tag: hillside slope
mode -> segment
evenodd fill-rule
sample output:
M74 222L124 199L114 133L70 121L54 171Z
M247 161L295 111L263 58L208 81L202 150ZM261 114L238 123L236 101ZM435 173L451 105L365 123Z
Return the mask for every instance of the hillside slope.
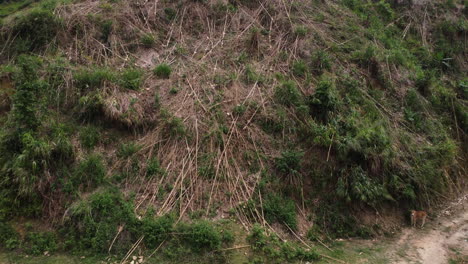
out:
M433 210L441 203L465 191L468 118L467 33L467 1L321 1L317 0L141 1L112 0L102 1L11 1L1 5L0 58L0 154L0 240L4 248L32 254L57 251L123 255L136 251L148 255L157 248L168 261L183 255L205 262L230 262L231 248L246 244L252 248L251 262L313 261L321 257L307 245L308 240L323 243L341 237L370 237L389 233L399 228L410 209Z

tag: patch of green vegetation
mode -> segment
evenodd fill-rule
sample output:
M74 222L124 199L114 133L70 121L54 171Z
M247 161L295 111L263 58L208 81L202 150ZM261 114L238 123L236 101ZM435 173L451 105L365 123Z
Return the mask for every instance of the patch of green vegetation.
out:
M268 194L264 198L263 205L263 209L266 220L271 223L276 222L285 225L293 230L297 229L297 221L295 205L294 201L286 197L280 195L274 194Z
M43 254L46 252L52 253L57 250L57 239L56 235L52 232L28 232L25 238L25 250L28 254L39 255Z
M60 27L60 20L49 10L37 8L20 17L12 27L12 34L17 36L12 47L17 53L20 53L42 49L47 45L50 44L55 37Z
M73 75L76 87L84 91L90 91L98 89L102 87L106 81L110 82L115 81L116 77L114 72L107 68L91 67L93 68L87 68L79 70Z
M308 70L308 68L305 62L301 60L299 60L294 62L291 69L294 76L301 77L306 77Z
M303 261L316 261L320 259L320 255L311 249L305 249L291 242L281 242L279 238L274 234L268 232L256 223L247 238L247 240L252 247L253 250L258 254L253 263L279 263Z
M321 74L325 71L330 71L332 66L332 62L329 54L322 50L320 50L315 52L312 56L310 64L311 71L317 74Z
M149 48L153 47L154 46L156 42L156 38L153 34L149 33L145 33L147 34L143 34L140 38L140 42L144 47Z
M27 7L31 5L34 2L31 0L25 0L21 1L9 1L6 3L2 3L2 5L0 8L0 18L3 18L13 14L18 11Z
M274 95L277 102L285 106L297 106L301 104L302 102L303 97L301 93L297 88L295 83L293 81L289 80L288 81L284 81L278 86L275 89Z
M170 76L172 71L171 67L167 64L159 64L153 71L153 73L159 78L164 79L168 79Z
M143 79L143 73L140 69L132 68L128 68L123 71L120 75L120 85L124 88L131 90L139 90L140 86L142 85Z
M102 136L100 130L96 127L91 125L82 128L79 133L79 138L81 142L82 146L83 146L87 149L93 149L101 140Z
M117 157L127 159L125 158L129 158L132 156L141 149L141 146L133 142L129 142L131 143L125 143L121 144L117 152Z
M96 188L97 187L104 182L104 179L106 175L106 170L103 159L100 155L96 154L91 154L78 164L73 174L72 181L74 186L78 187L82 186L84 190L88 190L92 188Z
M286 175L298 175L299 173L301 160L304 154L304 153L292 150L288 151L286 151L282 152L280 157L275 158L275 166L276 168L281 174Z
M63 228L63 232L65 239L65 248L76 249L98 253L107 253L113 240L113 252L126 252L131 246L135 238L132 235L131 229L137 225L137 220L133 212L133 207L132 203L125 200L123 196L118 190L112 189L102 189L92 194L86 199L70 207L70 211L66 216ZM122 234L114 240L115 235L119 232L119 228L125 227Z

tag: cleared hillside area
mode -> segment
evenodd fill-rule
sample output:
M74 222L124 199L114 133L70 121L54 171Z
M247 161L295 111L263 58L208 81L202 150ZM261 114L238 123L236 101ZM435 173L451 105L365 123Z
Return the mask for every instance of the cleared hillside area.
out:
M465 193L467 185L468 111L467 1L263 0L139 0L74 1L70 0L9 0L0 4L0 249L25 255L72 254L126 263L153 260L160 263L299 263L319 261L344 262L347 256L334 257L332 246L340 238L369 238L393 235L409 222L409 209L426 210L432 217L445 202Z

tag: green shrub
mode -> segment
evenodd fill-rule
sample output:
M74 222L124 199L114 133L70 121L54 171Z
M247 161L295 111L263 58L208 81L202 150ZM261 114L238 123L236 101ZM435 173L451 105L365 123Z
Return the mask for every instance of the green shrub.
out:
M141 146L133 142L132 142L125 144L121 144L117 152L117 157L122 158L128 158L132 156L141 149Z
M143 218L141 225L141 233L145 236L144 241L146 247L152 249L158 247L160 243L169 238L170 235L173 231L175 220L172 215L167 215L159 217L147 216Z
M337 92L334 83L330 80L326 78L322 78L317 85L315 93L311 96L309 98L308 102L311 109L312 113L319 117L322 120L327 120L331 112L337 109L339 102Z
M51 11L42 9L33 9L33 10L20 18L13 27L13 35L17 36L17 39L15 43L18 52L34 51L35 50L44 48L48 44L54 39L60 27L60 22Z
M320 259L320 255L313 250L305 249L293 243L280 241L275 234L270 234L259 225L255 223L251 231L248 236L247 239L252 248L257 253L263 253L266 257L268 259L259 263L285 263L289 262L294 263L307 261L305 262L315 261Z
M215 161L214 162L215 155L211 153L212 154L208 153L209 154L202 154L198 162L199 163L198 168L198 175L205 179L214 179L216 174Z
M17 58L17 63L19 70L14 76L14 79L16 91L12 99L13 108L11 114L15 126L17 130L29 131L30 130L34 131L41 124L39 106L40 108L40 100L41 96L48 87L47 83L41 80L39 80L38 71L42 65L42 62L38 57L22 55Z
M113 21L108 19L109 20L104 20L100 22L101 32L101 39L104 43L108 42L108 39L113 29Z
M105 81L115 81L115 75L110 69L104 68L99 68L95 67L90 69L83 69L79 70L73 75L76 86L83 91L95 90L103 86Z
M347 205L343 203L338 203L334 201L334 197L333 200L327 201L317 208L316 215L316 219L315 223L331 238L340 238L359 237L368 238L372 237L372 233L366 227L359 225L355 217L353 217Z
M5 219L0 216L0 248L12 249L16 248L19 244L19 238L20 238L19 234Z
M167 64L160 64L153 70L154 74L159 78L164 79L168 79L170 76L172 71L171 67Z
M164 169L162 168L161 167L159 160L155 158L153 158L148 161L148 162L146 170L146 176L155 176L164 174Z
M99 143L101 139L101 135L100 130L93 126L86 126L80 130L79 137L80 140L82 145L83 146L88 149L92 149L93 148Z
M78 101L77 110L79 117L81 118L90 120L96 117L102 116L103 107L104 101L100 93L96 92L92 92L88 94L88 95L80 97Z
M375 3L375 7L381 18L382 17L384 20L389 21L393 19L395 15L394 12L389 3L383 0L378 1L380 2Z
M171 21L175 19L177 14L177 11L172 8L165 8L164 11L165 15L167 20Z
M306 77L307 72L307 68L306 63L301 60L297 60L299 61L294 62L292 66L292 71L293 75L294 75L298 77Z
M53 253L57 248L57 238L55 234L51 232L30 232L25 236L26 252L29 254L38 255L42 255L46 251Z
M269 242L269 238L265 233L265 231L259 224L255 223L252 228L247 238L247 240L254 250L261 250L267 246Z
M331 60L329 54L324 51L320 50L315 52L312 56L311 63L311 70L316 73L319 74L324 73L322 72L327 71L331 70L332 65L331 64Z
M286 175L295 175L299 174L300 167L300 163L304 153L292 150L290 151L286 151L281 153L281 157L275 158L275 165L278 171L283 174Z
M244 79L247 84L253 84L257 83L258 84L262 84L264 81L264 77L260 74L255 71L250 65L247 65L245 69L245 72Z
M222 241L222 237L219 231L209 221L201 220L189 225L185 224L181 224L177 227L177 231L183 234L184 241L194 250L197 252L208 251L212 251L220 248Z
M140 87L143 81L143 73L141 70L133 68L128 68L121 73L120 78L120 85L124 88L131 90L139 90Z
M247 110L247 106L243 104L238 104L240 105L236 105L233 109L232 112L234 116L242 116Z
M62 231L66 239L66 247L78 250L86 250L97 253L103 253L107 254L111 244L119 230L119 226L123 226L121 233L114 242L112 249L116 252L127 252L136 240L135 232L130 232L137 227L137 220L133 212L133 204L126 201L118 190L114 189L105 189L94 193L81 202L70 207L69 212L64 220Z
M277 102L283 105L288 106L297 106L301 103L302 99L302 95L298 89L297 90L296 84L292 81L288 80L290 81L285 81L275 88L275 94L274 92L275 99Z
M81 185L84 186L85 190L96 187L103 183L106 175L106 169L102 157L96 154L93 154L88 156L82 161L78 164L73 174L73 182L75 186Z
M263 202L263 209L266 220L270 223L277 222L285 225L294 230L297 228L297 222L295 205L294 201L286 197L281 196L276 194L267 194Z
M140 42L144 47L149 48L153 47L156 41L156 39L154 35L150 33L145 33L147 34L143 34L140 38Z
M297 26L296 28L295 26L294 33L296 37L301 37L301 38L306 36L308 32L308 29L306 27L302 26Z
M338 197L342 198L349 202L356 201L366 203L374 206L378 203L386 199L393 200L393 199L383 185L378 183L369 177L365 171L360 167L355 167L349 170L342 171L342 176L338 179L337 188L337 193Z
M172 115L166 112L167 113L163 113L164 118L163 123L164 121L164 132L167 136L171 137L174 136L177 138L183 137L186 133L187 132L182 119L178 117Z

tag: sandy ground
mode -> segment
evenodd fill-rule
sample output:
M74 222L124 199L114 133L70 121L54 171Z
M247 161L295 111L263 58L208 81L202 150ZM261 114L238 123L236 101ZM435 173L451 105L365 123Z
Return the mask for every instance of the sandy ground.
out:
M391 263L402 264L413 264L417 263L428 264L468 263L468 195L465 195L441 212L441 216L429 220L427 224L422 229L418 228L405 228L401 236L394 245L390 245L387 253Z

